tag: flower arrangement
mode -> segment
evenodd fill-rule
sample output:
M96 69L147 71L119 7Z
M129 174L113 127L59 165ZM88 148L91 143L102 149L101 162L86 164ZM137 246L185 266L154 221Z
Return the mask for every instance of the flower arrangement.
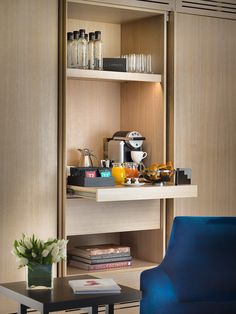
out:
M56 263L66 259L66 252L67 240L49 239L45 242L35 237L35 235L29 237L23 234L21 240L15 240L14 243L12 252L17 258L18 268L23 268L21 267L27 266L30 268L37 264L41 264L43 265Z

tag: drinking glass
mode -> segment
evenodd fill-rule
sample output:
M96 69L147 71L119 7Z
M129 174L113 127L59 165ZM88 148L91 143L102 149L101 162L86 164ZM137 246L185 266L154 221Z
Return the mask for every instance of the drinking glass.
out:
M112 169L112 176L114 177L116 185L117 184L123 184L125 181L126 176L126 172L124 167L122 163L113 163L112 166L113 166Z
M135 72L136 70L136 66L135 68L136 64L136 55L134 54L129 54L128 57L128 66L129 72Z
M146 70L145 68L146 73L152 73L152 59L151 54L147 54L149 55L146 55Z
M124 167L125 167L126 177L127 178L135 178L139 177L138 164L133 162L125 162Z

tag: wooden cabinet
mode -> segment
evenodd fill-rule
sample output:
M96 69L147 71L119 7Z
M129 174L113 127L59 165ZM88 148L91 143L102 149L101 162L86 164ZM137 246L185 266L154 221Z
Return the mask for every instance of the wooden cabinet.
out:
M235 98L236 42L235 32L236 20L179 13L171 13L168 32L169 61L168 86L169 145L168 150L169 156L177 167L190 167L193 171L193 182L197 182L199 191L197 198L187 199L175 199L167 208L170 222L169 227L170 231L172 218L177 215L203 215L234 216L236 203L234 192L236 188L236 181L235 177L236 169L235 159L236 155L236 142L235 138L236 130L235 118L236 114Z
M57 80L58 32L57 28L58 22L58 8L57 1L38 0L36 1L27 0L23 1L0 1L0 37L2 43L0 53L1 66L0 91L1 106L0 121L0 143L1 147L0 180L0 249L1 253L0 264L0 282L6 282L24 280L24 269L17 269L16 259L11 253L14 240L20 238L23 233L31 235L33 233L44 239L57 236L57 100ZM0 313L16 312L16 305L1 296L0 301L1 306Z
M115 57L126 54L136 53L151 54L153 74L141 73L115 72L73 69L65 69L65 98L63 120L64 148L62 154L66 154L64 166L77 166L80 156L78 148L87 148L92 149L98 160L103 159L104 145L104 139L112 136L117 130L136 130L146 137L143 148L148 154L146 161L147 166L153 162L165 162L166 156L166 89L167 13L159 10L153 6L139 7L95 1L88 2L77 0L68 0L66 4L66 27L64 35L64 40L67 32L84 28L88 32L100 30L102 34L104 57ZM197 195L197 186L168 186L160 187L146 186L138 188L117 187L111 188L77 188L80 197L66 199L65 188L61 220L61 228L63 236L69 239L68 247L87 245L112 243L130 246L133 262L131 267L116 269L88 272L91 274L100 277L112 277L119 283L139 288L140 273L144 270L157 265L162 261L165 248L165 203L164 199L176 197L192 197ZM63 275L72 275L88 273L84 270L64 265Z
M88 148L92 149L98 160L103 159L104 144L104 138L111 137L117 130L137 130L147 138L142 149L148 152L147 164L157 161L165 161L166 148L165 144L166 136L165 116L166 112L165 102L166 84L166 13L155 8L134 6L100 3L96 1L87 2L77 1L67 1L66 31L73 31L84 27L87 32L98 30L102 31L103 50L104 57L116 57L122 54L139 53L152 54L152 74L138 73L116 73L101 71L67 69L65 80L65 98L64 133L66 137L64 144L66 155L65 165L76 166L80 156L77 148ZM112 198L106 202L97 202L85 198L64 199L63 220L62 226L64 237L68 237L69 241L68 246L110 243L122 244L130 246L133 259L133 265L127 268L93 272L89 274L101 277L113 277L119 282L134 287L139 288L139 276L141 271L156 265L162 260L163 252L164 230L162 207L164 202L157 198L153 199L147 197L137 201L134 196L116 202ZM70 267L64 267L64 275L72 275L86 273L86 271ZM107 195L113 195L111 190Z

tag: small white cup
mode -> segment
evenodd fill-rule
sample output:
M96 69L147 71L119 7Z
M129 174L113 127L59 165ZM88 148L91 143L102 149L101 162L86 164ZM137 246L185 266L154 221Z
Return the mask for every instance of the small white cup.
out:
M133 161L134 162L139 164L143 159L147 157L147 152L139 151L131 151L131 158Z

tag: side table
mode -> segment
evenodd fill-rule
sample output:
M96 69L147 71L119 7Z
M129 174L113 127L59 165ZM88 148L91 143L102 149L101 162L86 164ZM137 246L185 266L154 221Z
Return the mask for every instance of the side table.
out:
M83 275L85 276L77 276L61 278L54 278L54 288L51 290L27 290L25 281L20 282L4 283L0 284L0 293L18 302L19 306L18 310L18 314L26 314L29 307L38 311L42 314L47 314L52 312L87 307L92 307L92 314L98 314L98 305L106 305L106 314L114 314L114 304L136 301L140 301L141 297L141 291L121 285L121 293L113 294L74 294L68 282L70 280L86 279L95 277Z

